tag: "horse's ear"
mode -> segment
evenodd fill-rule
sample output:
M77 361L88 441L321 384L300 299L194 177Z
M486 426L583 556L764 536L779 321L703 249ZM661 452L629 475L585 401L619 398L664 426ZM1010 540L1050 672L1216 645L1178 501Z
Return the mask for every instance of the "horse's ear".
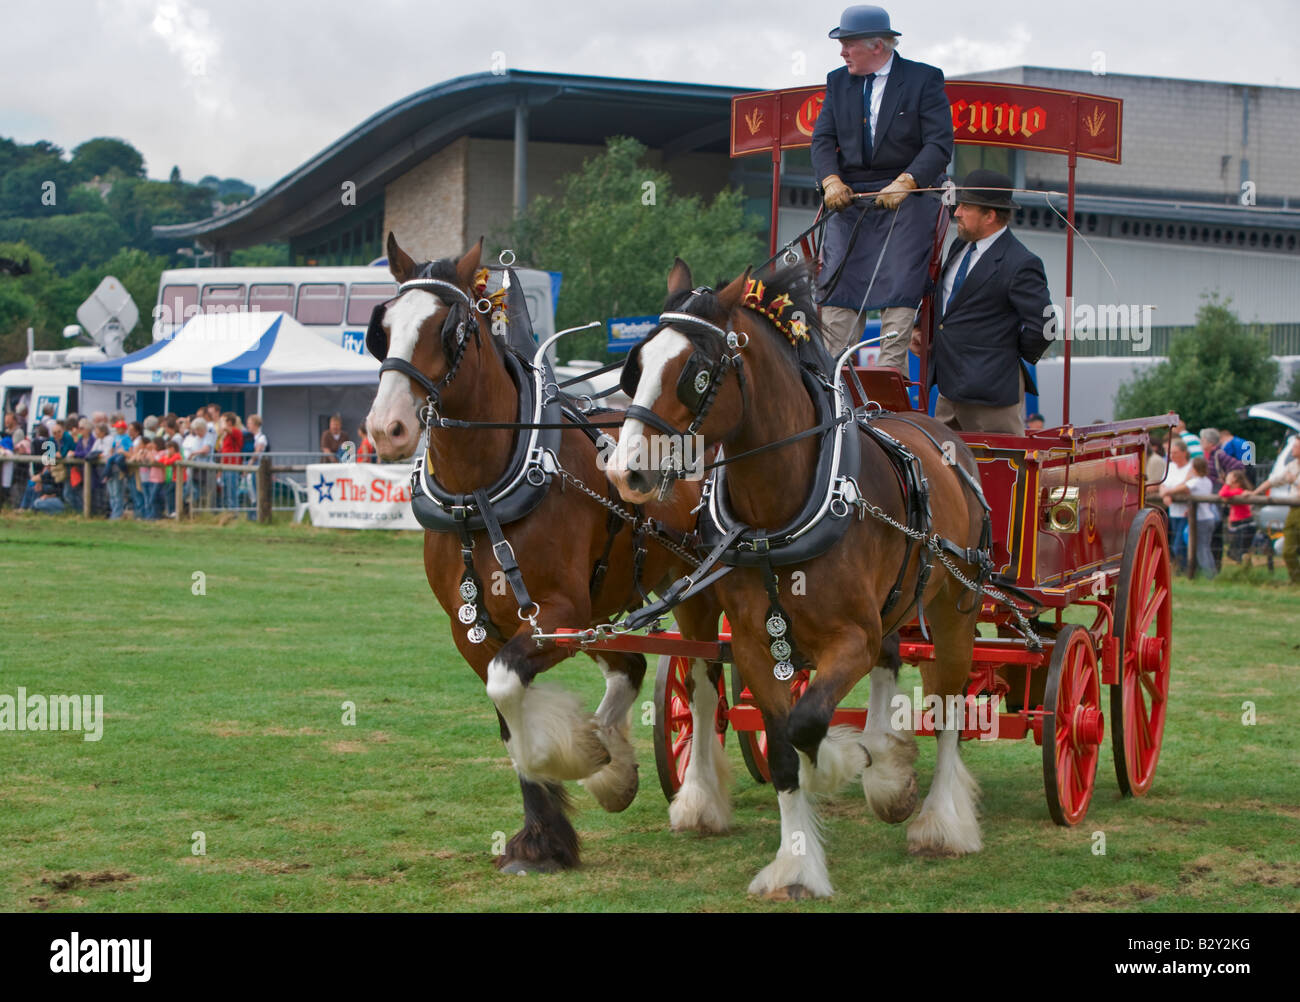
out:
M456 268L458 283L461 288L470 288L475 274L479 269L482 252L483 239L481 236L479 240L458 262Z
M717 293L718 305L728 313L735 309L744 293L752 271L752 266L746 268L744 272L728 285Z
M399 283L404 283L414 276L416 266L412 258L403 251L398 244L394 234L390 231L387 240L387 252L390 271Z
M690 268L681 258L677 256L669 273L667 283L668 292L670 297L694 288Z

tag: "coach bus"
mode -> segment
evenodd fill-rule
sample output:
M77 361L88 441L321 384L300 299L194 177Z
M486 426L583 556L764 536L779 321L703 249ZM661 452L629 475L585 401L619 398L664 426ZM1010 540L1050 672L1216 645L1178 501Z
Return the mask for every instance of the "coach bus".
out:
M368 266L244 267L170 269L162 273L153 314L153 339L168 337L194 314L244 311L282 311L338 346L364 354L364 335L374 306L395 296L397 287L383 259ZM554 333L554 304L559 275L543 271L517 269L537 337L542 340Z

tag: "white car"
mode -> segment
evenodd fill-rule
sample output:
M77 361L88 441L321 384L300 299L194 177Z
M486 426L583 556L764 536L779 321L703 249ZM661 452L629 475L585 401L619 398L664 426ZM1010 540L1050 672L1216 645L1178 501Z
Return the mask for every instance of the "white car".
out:
M1300 433L1300 403L1289 401L1273 401L1253 405L1238 411L1240 416L1275 421L1286 426L1293 434L1288 437L1272 466L1268 476L1276 476L1287 463L1295 436ZM1265 530L1280 531L1291 509L1287 506L1271 505L1256 509L1257 523ZM1281 485L1270 490L1270 498L1294 497L1298 491L1295 486Z

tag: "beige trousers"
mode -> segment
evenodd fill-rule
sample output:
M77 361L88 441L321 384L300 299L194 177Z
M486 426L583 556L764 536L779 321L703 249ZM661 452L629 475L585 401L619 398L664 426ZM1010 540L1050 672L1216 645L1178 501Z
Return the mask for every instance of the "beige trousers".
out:
M897 330L899 337L882 340L877 365L895 368L902 373L905 380L908 376L908 358L909 346L917 310L905 307L895 307L881 311L881 335ZM861 340L865 316L858 321L856 309L828 306L822 308L822 323L826 345L833 356L838 356L845 348Z
M934 416L936 420L958 431L1002 433L1021 436L1025 435L1024 402L1024 378L1021 372L1019 399L1018 404L1000 407L964 403L950 400L939 393Z

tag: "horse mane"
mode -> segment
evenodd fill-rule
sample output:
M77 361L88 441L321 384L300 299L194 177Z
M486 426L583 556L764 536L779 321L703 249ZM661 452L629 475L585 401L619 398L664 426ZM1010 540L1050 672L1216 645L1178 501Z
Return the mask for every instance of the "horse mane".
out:
M752 274L752 278L762 282L764 286L764 303L782 295L787 295L792 303L781 315L787 319L796 313L802 313L809 338L821 338L822 332L815 296L815 277L813 263L803 259L791 265L770 266ZM724 327L727 321L714 288L706 288L700 292L687 312ZM778 355L794 369L798 370L800 352L766 315L746 307L737 307L747 310L757 321L769 328L771 333L784 348ZM686 302L695 294L692 289L668 294L662 311L681 311ZM716 288L722 288L731 283L732 279L719 279Z
M427 261L417 264L413 278L432 278L448 282L459 287L459 282L456 270L456 262L449 258L432 261Z

